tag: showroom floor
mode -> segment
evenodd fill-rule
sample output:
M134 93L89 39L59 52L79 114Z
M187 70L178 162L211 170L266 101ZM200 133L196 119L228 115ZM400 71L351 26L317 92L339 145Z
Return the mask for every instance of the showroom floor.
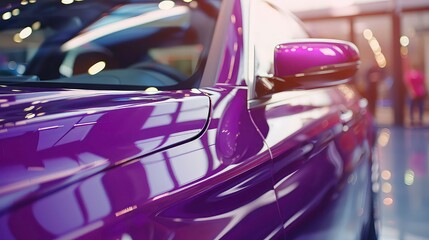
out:
M412 240L429 239L429 127L410 128L388 127L380 127L379 129L377 142L378 146L378 157L380 161L381 182L379 198L381 231L380 235L382 240L398 239L401 240Z

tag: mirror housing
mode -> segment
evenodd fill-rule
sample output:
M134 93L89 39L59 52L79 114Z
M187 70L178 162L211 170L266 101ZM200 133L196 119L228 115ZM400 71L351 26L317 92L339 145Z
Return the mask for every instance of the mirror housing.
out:
M270 77L257 77L256 88L256 92L258 97L283 91L298 89L312 89L336 85L348 82L358 69L360 64L360 56L357 48L353 43L337 40L315 39L309 39L300 41L285 43L276 46L274 53L274 76Z

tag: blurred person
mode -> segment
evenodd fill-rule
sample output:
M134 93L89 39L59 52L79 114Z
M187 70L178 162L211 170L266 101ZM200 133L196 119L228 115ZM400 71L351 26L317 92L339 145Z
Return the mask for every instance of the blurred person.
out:
M370 113L375 117L376 105L378 97L378 87L379 83L383 80L384 76L384 72L377 64L373 63L373 65L369 68L367 72L366 77L367 83L366 81L365 96L368 101L368 109Z
M404 79L408 94L410 99L409 101L410 103L409 108L411 125L423 125L424 105L425 99L427 92L425 84L425 80L424 75L422 71L415 67L411 67L405 71L405 75ZM418 110L419 116L417 123L414 121L415 110Z

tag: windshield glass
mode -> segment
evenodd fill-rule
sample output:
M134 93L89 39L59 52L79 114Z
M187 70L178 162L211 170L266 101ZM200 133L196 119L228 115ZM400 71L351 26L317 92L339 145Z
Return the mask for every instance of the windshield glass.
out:
M96 1L82 0L24 0L22 1L2 1L0 7L0 82L17 82L39 86L56 85L67 87L97 88L97 86L110 86L114 89L120 89L124 86L157 87L174 89L197 87L212 38L220 1L211 0L199 1L141 1L131 0L127 1L111 0Z

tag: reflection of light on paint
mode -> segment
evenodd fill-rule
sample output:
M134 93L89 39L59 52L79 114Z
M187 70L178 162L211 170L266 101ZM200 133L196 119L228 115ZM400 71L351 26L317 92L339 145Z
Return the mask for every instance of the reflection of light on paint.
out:
M392 185L389 183L383 183L382 187L382 191L385 193L390 193L392 190Z
M45 167L35 166L31 166L27 167L27 170L30 171L41 171L45 170Z
M389 180L391 177L391 172L387 170L383 170L381 173L381 175L382 179L387 180Z
M44 131L54 129L61 128L65 126L63 125L56 125L54 126L43 127L36 129L39 131Z
M17 126L22 126L27 124L27 122L25 121L19 121L14 124Z
M173 1L169 0L165 0L161 2L158 5L159 8L163 10L165 10L172 9L175 5L175 3Z
M365 29L363 32L363 35L365 39L370 40L373 36L373 32L369 29Z
M36 115L34 113L30 113L26 115L25 118L28 119L34 118Z
M197 94L201 93L198 89L194 88L190 90L192 91L190 92Z
M385 147L388 143L390 139L390 130L388 129L382 129L380 133L377 141L380 146Z
M194 0L183 0L184 2L189 3L193 1Z
M387 205L388 206L393 204L393 199L391 198L386 198L383 200L383 204Z
M85 113L89 115L97 113L97 111L93 110L89 110L91 111L88 111Z
M231 16L231 23L235 24L236 22L236 17L233 13Z
M121 240L132 240L133 239L129 234L125 233L121 236Z
M84 123L80 123L74 124L74 127L88 126L97 124L97 122L86 122Z
M333 50L329 48L320 48L320 51L323 55L328 56L336 56L336 52Z
M414 183L414 179L415 175L413 171L412 170L408 170L405 172L404 179L404 183L409 186L410 186Z
M88 73L91 75L94 75L102 71L106 66L106 62L102 61L96 63L88 69Z
M156 87L150 87L146 89L145 92L150 93L155 93L159 91Z
M400 44L405 47L407 47L409 45L410 41L408 37L404 35L400 37Z
M115 216L118 217L125 214L130 212L138 208L136 207L138 206L134 205L129 207L128 207L122 210L115 213Z
M157 196L153 198L153 201L166 197L170 195L171 194L167 192L167 193L162 194Z
M28 111L27 112L32 110L36 107L34 106L30 106L26 108L25 107L24 111Z
M21 3L21 5L27 5L28 3L28 1L24 0L22 0Z

